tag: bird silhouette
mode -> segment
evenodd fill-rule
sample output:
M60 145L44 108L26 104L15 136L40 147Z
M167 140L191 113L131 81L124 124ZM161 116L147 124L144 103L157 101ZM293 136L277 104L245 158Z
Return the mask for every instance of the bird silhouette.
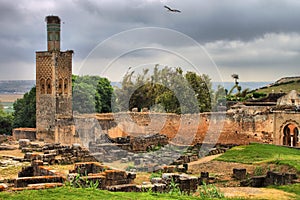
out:
M172 12L176 12L180 13L182 11L175 9L173 9L165 5L164 8L165 8L169 11Z

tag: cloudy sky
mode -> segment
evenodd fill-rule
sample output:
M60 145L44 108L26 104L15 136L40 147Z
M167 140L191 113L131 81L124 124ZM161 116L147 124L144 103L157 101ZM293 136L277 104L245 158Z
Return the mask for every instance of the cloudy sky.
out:
M300 1L296 0L196 0L55 0L21 0L17 1L5 0L0 0L0 80L15 79L35 79L35 51L46 50L46 25L44 20L46 15L59 15L62 21L61 50L71 49L75 51L74 57L73 70L76 74L92 73L106 76L114 81L118 80L126 71L130 67L137 69L141 66L153 66L157 64L164 66L182 67L186 69L193 68L200 72L207 73L215 80L232 81L231 74L236 73L240 75L240 81L274 81L282 77L300 75L300 28L299 24L300 16ZM181 14L169 12L163 7L164 5L181 10Z

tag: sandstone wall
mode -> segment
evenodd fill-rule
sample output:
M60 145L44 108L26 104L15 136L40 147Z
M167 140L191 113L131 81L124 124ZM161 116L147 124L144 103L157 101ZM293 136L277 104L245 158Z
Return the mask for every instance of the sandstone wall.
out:
M242 113L238 112L218 113L206 113L181 115L161 113L147 113L130 112L126 113L100 114L96 116L103 129L103 133L108 133L110 137L131 136L135 136L158 133L166 135L171 138L171 142L182 144L211 143L234 144L246 144L250 142L259 142L272 143L273 129L273 121L274 119L273 114L261 112L251 113L252 112Z

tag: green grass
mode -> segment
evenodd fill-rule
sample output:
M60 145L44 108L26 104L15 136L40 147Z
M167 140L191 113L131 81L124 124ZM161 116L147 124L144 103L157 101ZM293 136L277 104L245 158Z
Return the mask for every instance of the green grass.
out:
M300 184L293 184L291 185L272 186L269 186L269 188L273 188L285 191L286 192L296 194L296 199L300 199Z
M166 199L166 200L171 199L181 199L185 200L192 199L190 200L197 199L201 199L198 197L187 196L172 195L168 194L150 193L144 193L138 192L140 193L128 192L110 192L102 190L90 189L75 188L67 187L63 187L59 188L42 190L27 190L19 192L15 192L11 193L7 192L0 192L0 200L10 200L14 199L21 200L33 200L37 199L42 200L56 200L60 199L69 200L95 199L104 199L121 200L119 199L126 200L134 200L145 199L149 200Z
M283 164L291 166L298 170L300 173L300 150L280 146L265 144L254 143L249 145L243 146L238 146L231 149L216 159L216 160L220 161L233 162L248 164L268 163Z
M256 90L256 92L271 93L274 91L275 93L279 93L281 91L287 93L291 91L292 90L297 90L295 91L300 92L300 82L294 81L294 82L278 85L277 85L270 87Z

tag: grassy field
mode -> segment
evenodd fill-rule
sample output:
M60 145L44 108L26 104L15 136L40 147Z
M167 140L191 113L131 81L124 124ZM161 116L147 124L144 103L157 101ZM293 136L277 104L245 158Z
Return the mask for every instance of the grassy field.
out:
M10 192L0 192L0 199L11 200L15 199L20 200L33 200L37 199L42 200L56 200L60 199L69 200L95 199L124 200L141 200L139 199L155 200L160 199L164 200L181 199L185 200L201 199L198 197L189 196L185 195L183 196L167 194L152 193L148 192L143 193L125 192L110 192L102 190L90 189L86 189L66 187L59 188L43 190L30 190L18 192L8 193Z
M299 199L300 199L300 184L292 184L294 185L289 185L273 186L269 186L269 188L273 188L277 189L282 190L289 193L293 193L297 195L296 198Z
M265 88L256 90L256 92L268 93L272 93L274 91L275 93L279 93L281 91L287 93L291 91L292 90L296 90L299 94L300 92L300 82L295 81L295 82L288 83L279 85L277 85Z
M300 173L300 150L284 147L274 145L253 143L249 145L243 146L238 146L228 150L225 154L215 159L219 161L234 162L247 164L266 163L284 164L295 168Z

